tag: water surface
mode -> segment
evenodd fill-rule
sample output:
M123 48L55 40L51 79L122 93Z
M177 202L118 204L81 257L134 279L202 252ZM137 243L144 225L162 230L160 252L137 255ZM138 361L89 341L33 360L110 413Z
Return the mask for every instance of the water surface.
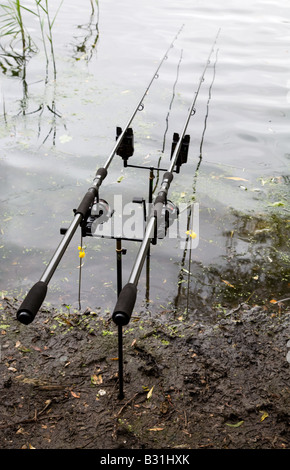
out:
M99 2L92 8L89 0L81 5L74 0L61 6L52 30L56 73L50 55L47 67L38 20L27 12L23 15L28 32L39 48L26 63L25 70L1 55L1 190L1 270L0 289L21 298L40 277L60 240L60 227L68 225L79 202L93 179L96 169L104 164L114 144L116 126L124 126L143 93L165 51L180 27L184 27L146 98L144 111L138 113L133 125L135 138L134 164L168 167L173 132L180 132L217 31L221 28L216 49L206 73L196 104L196 112L187 130L191 137L188 162L174 178L169 198L177 204L195 202L199 204L199 243L195 249L182 250L177 240L165 239L151 250L149 298L146 298L146 271L142 271L136 310L165 311L175 306L184 305L193 310L204 305L251 300L257 302L286 298L289 291L289 114L290 92L289 30L290 8L286 1L209 1L158 1ZM113 310L116 298L116 258L114 241L87 237L81 287L83 307L100 308L104 315ZM46 301L55 305L78 305L79 251L80 235L78 231L50 283ZM127 203L134 197L147 197L148 175L147 171L123 167L121 159L116 156L110 167L108 176L101 187L100 196L112 204L115 194L120 194ZM139 247L138 242L123 242L128 253L123 258L123 281L127 281ZM57 9L59 2L50 1L51 17ZM2 46L9 50L9 39L2 37ZM34 8L34 1L25 1L27 7Z

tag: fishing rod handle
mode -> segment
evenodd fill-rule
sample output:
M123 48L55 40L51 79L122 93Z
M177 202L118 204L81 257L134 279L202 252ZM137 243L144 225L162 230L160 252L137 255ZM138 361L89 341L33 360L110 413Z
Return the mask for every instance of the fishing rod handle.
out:
M127 283L123 288L119 295L112 317L112 318L116 325L124 326L128 324L131 318L132 312L136 301L137 293L137 288L135 284L131 283Z
M107 176L107 172L106 168L99 168L96 173L96 175L94 179L94 186L90 187L83 198L76 211L76 214L81 214L83 218L85 217L88 211L93 203L95 198L96 198L98 193L98 189L102 182L105 178Z
M156 198L154 202L154 213L157 218L158 222L159 221L162 211L164 205L166 205L167 201L167 196L168 190L173 179L173 173L168 171L164 174L161 187Z
M38 281L30 290L21 305L17 312L17 320L26 325L30 324L34 319L45 298L47 291L47 284L42 281Z

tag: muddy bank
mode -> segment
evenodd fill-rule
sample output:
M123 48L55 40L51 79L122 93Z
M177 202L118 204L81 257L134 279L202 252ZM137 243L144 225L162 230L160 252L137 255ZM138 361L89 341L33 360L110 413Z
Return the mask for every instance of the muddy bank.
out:
M261 307L243 304L230 310L221 308L203 316L201 311L193 313L187 318L180 314L167 311L159 316L163 321L137 314L124 331L124 400L118 400L118 347L116 326L108 319L101 318L97 313L88 311L82 315L43 309L29 327L16 322L15 315L19 303L15 299L5 298L1 302L0 344L1 348L0 410L1 414L0 437L2 449L262 449L287 449L290 445L289 357L290 353L289 302Z

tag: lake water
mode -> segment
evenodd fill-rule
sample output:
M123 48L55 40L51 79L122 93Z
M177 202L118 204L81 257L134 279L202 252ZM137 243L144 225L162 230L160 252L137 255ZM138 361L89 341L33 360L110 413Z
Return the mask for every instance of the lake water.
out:
M21 299L40 277L61 239L60 227L68 227L73 217L73 211L90 185L97 169L104 164L115 143L116 126L124 126L138 103L163 55L179 29L184 26L144 101L145 109L137 114L133 123L135 151L130 163L143 166L158 165L168 169L173 132L180 133L215 37L220 27L217 44L206 72L187 131L191 138L187 163L174 178L168 198L177 204L198 203L198 224L192 228L199 234L191 250L189 244L182 247L177 239L167 237L151 249L149 294L145 267L142 272L135 311L165 312L175 306L186 307L192 311L211 305L237 304L243 301L260 302L289 297L289 198L290 15L290 5L286 0L207 1L129 0L125 2L64 0L53 24L52 35L55 70L47 36L46 18L42 13L46 30L43 42L39 19L27 10L23 10L23 22L32 41L25 65L11 57L22 53L20 41L14 43L12 51L10 37L2 35L0 131L1 267L0 289ZM81 289L82 309L89 307L107 316L116 302L116 256L114 240L87 237L83 239L86 255L83 260ZM80 231L76 233L50 283L46 301L54 305L78 305ZM121 195L125 204L134 197L148 198L148 172L134 168L124 168L120 156L115 156L100 190L100 197L113 204L115 195ZM127 252L123 259L123 283L127 282L140 243L123 241ZM52 19L60 4L58 0L48 1ZM35 1L22 2L25 7L35 10Z

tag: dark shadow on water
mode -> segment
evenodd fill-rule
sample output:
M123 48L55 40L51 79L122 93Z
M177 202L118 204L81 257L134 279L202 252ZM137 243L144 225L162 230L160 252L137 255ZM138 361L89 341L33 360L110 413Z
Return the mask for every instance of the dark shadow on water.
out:
M175 298L175 307L183 307L189 316L196 310L204 311L211 306L230 308L245 303L261 305L283 301L290 297L290 243L288 235L289 223L287 218L274 214L270 215L250 216L241 213L233 212L230 217L233 230L224 232L225 252L219 263L204 265L200 262L192 261L190 265L191 279L191 287L189 291L186 283L180 284L178 294Z

